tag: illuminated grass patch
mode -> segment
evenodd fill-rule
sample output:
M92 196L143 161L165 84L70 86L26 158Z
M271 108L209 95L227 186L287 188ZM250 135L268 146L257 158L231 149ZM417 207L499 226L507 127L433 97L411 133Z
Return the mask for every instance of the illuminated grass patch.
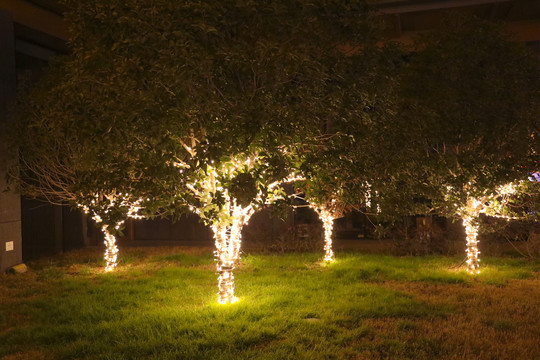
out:
M237 303L224 306L217 304L213 258L211 252L189 253L182 249L127 249L116 273L99 273L100 258L85 251L31 264L30 273L13 276L0 275L0 358L89 359L316 359L397 358L404 359L459 358L463 353L474 359L488 359L491 353L503 358L524 359L538 353L533 320L540 309L539 264L512 259L486 259L483 273L472 279L464 270L453 269L462 259L437 257L397 257L377 255L338 254L336 263L321 266L321 254L261 255L245 255L237 273ZM504 343L495 341L500 335L505 337Z

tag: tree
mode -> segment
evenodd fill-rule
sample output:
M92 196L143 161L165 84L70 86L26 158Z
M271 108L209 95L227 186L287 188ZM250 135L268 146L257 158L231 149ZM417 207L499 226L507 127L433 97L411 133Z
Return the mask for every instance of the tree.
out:
M293 174L287 176L274 172L275 170L261 152L249 154L238 154L228 159L222 158L219 163L213 163L199 169L194 179L186 185L192 192L193 198L190 208L211 226L215 238L217 269L218 273L219 303L235 303L233 270L237 266L240 254L242 228L257 210L284 197L284 191L279 185L296 180Z
M90 72L78 67L78 57L67 57L54 63L48 75L21 102L18 115L10 129L10 140L19 151L21 164L11 170L10 174L23 194L45 200L51 203L78 207L90 213L105 234L107 271L112 270L116 265L117 250L115 240L126 218L150 215L167 208L168 203L153 194L176 193L172 182L167 180L178 175L174 167L166 165L178 158L178 151L172 152L154 145L160 143L164 135L146 131L150 120L136 113L143 110L132 105L129 112L122 113L120 108L122 104L116 100L123 89L100 83L100 74L95 75L99 79L91 79ZM170 188L165 189L164 184L171 184Z
M208 46L208 58L213 67L208 67L205 79L217 96L209 97L204 93L200 94L197 116L204 120L208 117L212 122L204 124L204 134L196 140L197 146L192 149L198 162L191 167L194 177L187 186L193 193L192 208L213 227L216 242L219 279L219 302L226 303L235 301L232 272L239 258L241 228L258 208L278 198L282 191L277 184L292 180L298 167L300 150L321 134L321 122L333 117L339 109L331 100L344 83L346 58L336 45L347 40L354 43L370 41L366 23L367 12L362 2L352 6L336 2L319 2L311 3L299 2L259 4L255 9L251 4L239 2L214 6L204 15L211 21L212 37L216 42ZM243 19L239 30L237 22L229 23L227 19ZM229 14L223 22L222 15Z
M396 143L409 155L398 173L406 175L397 180L410 185L423 199L428 199L431 211L444 215L458 216L462 218L467 234L468 272L476 272L478 268L477 246L478 217L498 196L508 194L506 185L524 180L537 160L538 134L540 74L538 59L521 44L510 41L497 24L461 16L449 16L441 29L424 37L416 44L417 52L411 55L402 78L402 96L401 118L390 138L399 139Z
M379 161L381 155L398 162L396 154L392 154L384 147L385 141L380 141L379 136L384 136L381 130L391 125L395 118L397 76L402 53L396 45L388 42L384 47L379 44L373 47L365 46L360 50L349 53L345 64L347 76L346 85L340 87L340 92L335 92L332 101L340 111L325 125L323 134L310 143L308 147L302 151L301 169L304 179L298 183L297 187L323 222L325 245L325 261L333 261L332 239L334 220L353 210L368 212L372 211L371 201L374 184L390 175L393 169L389 161Z

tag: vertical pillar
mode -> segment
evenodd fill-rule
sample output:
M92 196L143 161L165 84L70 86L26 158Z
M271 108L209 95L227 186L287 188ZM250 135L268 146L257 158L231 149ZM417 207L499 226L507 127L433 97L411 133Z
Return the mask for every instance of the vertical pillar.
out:
M17 160L12 157L10 158L4 144L0 143L0 272L4 271L8 268L22 262L21 212L20 207L20 196L10 192L4 192L6 185L5 179L7 168ZM0 119L0 130L6 122L8 105L14 98L16 90L16 75L13 19L10 13L4 10L0 9Z

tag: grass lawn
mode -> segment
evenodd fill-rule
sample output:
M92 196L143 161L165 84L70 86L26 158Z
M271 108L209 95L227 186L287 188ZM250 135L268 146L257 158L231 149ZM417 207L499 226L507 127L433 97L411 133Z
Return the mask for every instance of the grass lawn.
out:
M177 248L121 248L120 268L114 273L102 273L101 251L89 249L30 263L30 271L24 274L0 275L0 360L71 359L338 359L464 359L473 360L540 359L540 264L517 259L485 259L482 263L482 274L472 277L459 268L462 258L432 257L401 257L339 253L337 262L326 266L318 262L323 254L244 255L236 276L236 293L241 301L232 305L218 305L217 300L217 283L211 250Z

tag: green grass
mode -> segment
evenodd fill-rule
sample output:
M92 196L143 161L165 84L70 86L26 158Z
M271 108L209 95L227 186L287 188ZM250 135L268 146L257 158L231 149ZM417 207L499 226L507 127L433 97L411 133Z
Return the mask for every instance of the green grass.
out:
M238 304L218 305L213 259L210 252L188 253L181 249L125 249L118 272L102 273L99 253L88 251L78 252L30 264L31 271L23 275L0 275L0 359L7 359L363 359L430 359L471 352L472 358L491 358L481 351L483 338L477 339L481 347L454 349L453 342L470 342L470 336L462 339L457 329L452 341L434 331L463 325L454 318L467 319L471 306L481 310L476 316L478 329L514 335L524 340L520 330L527 331L527 314L536 317L540 306L537 299L540 265L515 259L485 259L481 275L472 277L456 267L461 264L462 258L428 257L396 257L379 255L339 254L336 263L320 264L321 254L245 255L235 274ZM507 303L498 303L504 296L532 296L530 307L521 311L518 318L503 318L497 306L509 308ZM529 333L530 345L519 343L524 358L535 351L534 333ZM501 295L491 295L491 304L486 305L486 296L474 294L488 292L495 288ZM482 307L488 307L494 315L482 312ZM499 358L504 360L504 352L498 351ZM513 352L514 360L521 356Z

